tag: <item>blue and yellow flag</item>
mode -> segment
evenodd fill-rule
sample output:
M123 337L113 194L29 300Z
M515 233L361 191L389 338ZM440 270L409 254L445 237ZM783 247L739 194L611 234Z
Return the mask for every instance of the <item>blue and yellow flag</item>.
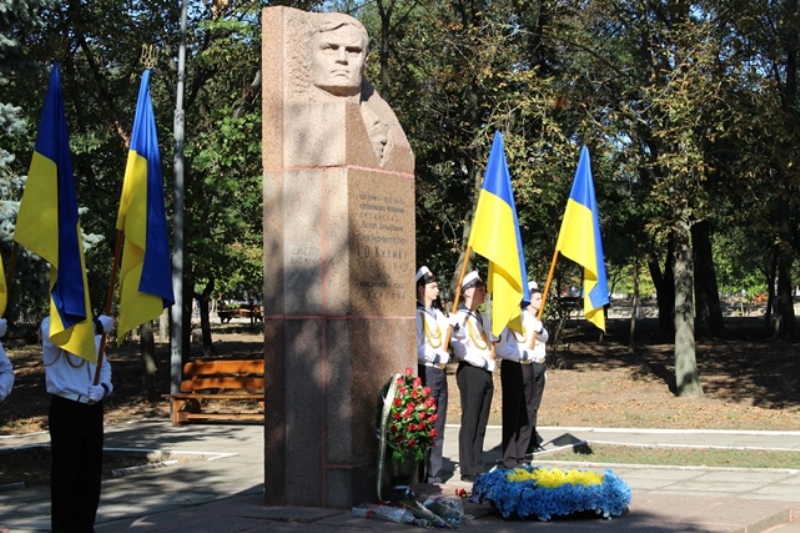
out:
M521 302L530 300L525 263L517 213L515 205L509 172L507 166L501 134L496 131L487 166L483 187L480 192L468 244L475 252L489 260L489 270L487 278L487 290L492 296L492 335L499 336L505 326L522 333L521 314Z
M17 217L14 240L50 263L51 304L50 309L50 338L54 344L91 362L96 362L96 353L82 241L63 95L61 90L58 64L54 62L52 69L30 169Z
M584 268L584 281L583 292L585 317L599 328L605 331L604 307L609 301L609 297L600 228L588 149L583 146L556 246L556 250L568 258L576 262Z
M120 308L118 332L118 341L122 343L127 332L140 325L159 316L165 307L171 306L174 302L170 254L163 189L161 165L156 127L149 87L151 70L145 70L141 81L116 227L125 234L122 254L120 284Z

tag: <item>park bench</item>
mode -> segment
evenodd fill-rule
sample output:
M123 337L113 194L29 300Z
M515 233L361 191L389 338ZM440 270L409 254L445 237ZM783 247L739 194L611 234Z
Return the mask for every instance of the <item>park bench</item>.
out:
M192 420L224 419L231 420L264 420L264 380L265 366L263 358L258 360L216 360L212 361L194 360L185 364L183 370L184 378L181 383L181 392L161 395L171 400L172 426L178 426L182 423ZM260 412L246 412L241 408L232 412L204 412L202 408L207 407L209 401L241 402L258 403L260 407Z
M263 322L263 317L260 305L246 305L246 304L236 308L231 308L219 309L217 313L222 323L230 322L234 317L247 318L251 319L251 322L258 321Z

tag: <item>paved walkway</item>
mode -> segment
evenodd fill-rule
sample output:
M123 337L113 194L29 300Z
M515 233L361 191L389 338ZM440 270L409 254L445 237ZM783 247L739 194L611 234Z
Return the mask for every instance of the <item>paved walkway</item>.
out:
M105 481L96 529L98 533L137 532L286 532L413 531L414 527L354 517L348 510L263 506L263 427L259 425L187 425L173 429L168 420L145 420L106 427L106 448L153 449L199 455L208 460L144 471ZM459 528L485 532L517 532L545 528L558 531L744 533L800 533L800 470L732 469L716 468L612 465L613 470L632 486L633 496L629 515L607 521L599 519L561 520L545 524L537 521L503 520L485 505L468 505L467 512L474 517ZM546 460L550 451L582 441L592 443L619 443L662 446L725 447L800 451L800 431L768 432L643 430L553 427L540 429L548 452L538 454L535 463L558 467L559 463ZM0 525L18 533L49 530L49 488L43 487L0 490ZM470 488L460 481L456 465L458 426L447 426L444 454L454 475L441 486L421 485L418 492L452 494L456 488ZM49 443L47 433L0 438L0 448ZM500 427L489 427L486 440L486 462L493 462L500 458ZM609 465L585 464L581 467L601 471Z

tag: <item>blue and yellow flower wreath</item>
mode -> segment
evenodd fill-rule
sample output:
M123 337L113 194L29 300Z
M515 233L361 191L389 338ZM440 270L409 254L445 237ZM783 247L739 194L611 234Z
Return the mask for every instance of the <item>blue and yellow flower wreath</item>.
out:
M627 513L631 498L631 487L607 468L602 475L591 471L550 469L525 466L512 469L498 469L478 476L473 485L473 496L480 501L490 501L505 518L514 515L523 519L534 517L544 522L558 516L566 516L576 513L591 511L608 519Z

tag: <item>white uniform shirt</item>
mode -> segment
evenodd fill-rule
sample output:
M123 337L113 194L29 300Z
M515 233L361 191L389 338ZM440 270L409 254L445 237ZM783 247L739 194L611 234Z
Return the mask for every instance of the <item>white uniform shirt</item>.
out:
M525 362L532 361L542 363L546 356L546 343L549 337L546 329L541 321L537 319L533 313L525 309L522 313L523 334L519 334L508 328L504 329L497 344L495 353L496 357L518 362ZM536 331L536 337L534 348L530 349L531 338Z
M449 326L447 319L439 309L433 308L426 308L421 305L417 305L417 355L419 364L427 366L441 366L446 364L449 360L449 354L444 349L443 345L445 336Z
M493 372L495 368L495 362L492 357L491 344L488 339L491 333L490 321L479 311L471 311L465 307L461 307L456 314L457 326L453 332L453 349L456 356L470 365Z
M93 385L97 365L90 363L84 359L63 350L52 342L49 337L50 321L49 317L43 320L40 330L40 334L42 338L42 355L45 368L46 386L47 392L52 394L69 393L84 396L89 396L89 387ZM111 367L106 357L103 356L99 384L105 384L108 389L107 395L114 389L111 380ZM99 352L101 339L101 335L95 335L95 350Z
M12 365L1 343L0 345L0 402L6 399L10 393L14 383L15 378Z

